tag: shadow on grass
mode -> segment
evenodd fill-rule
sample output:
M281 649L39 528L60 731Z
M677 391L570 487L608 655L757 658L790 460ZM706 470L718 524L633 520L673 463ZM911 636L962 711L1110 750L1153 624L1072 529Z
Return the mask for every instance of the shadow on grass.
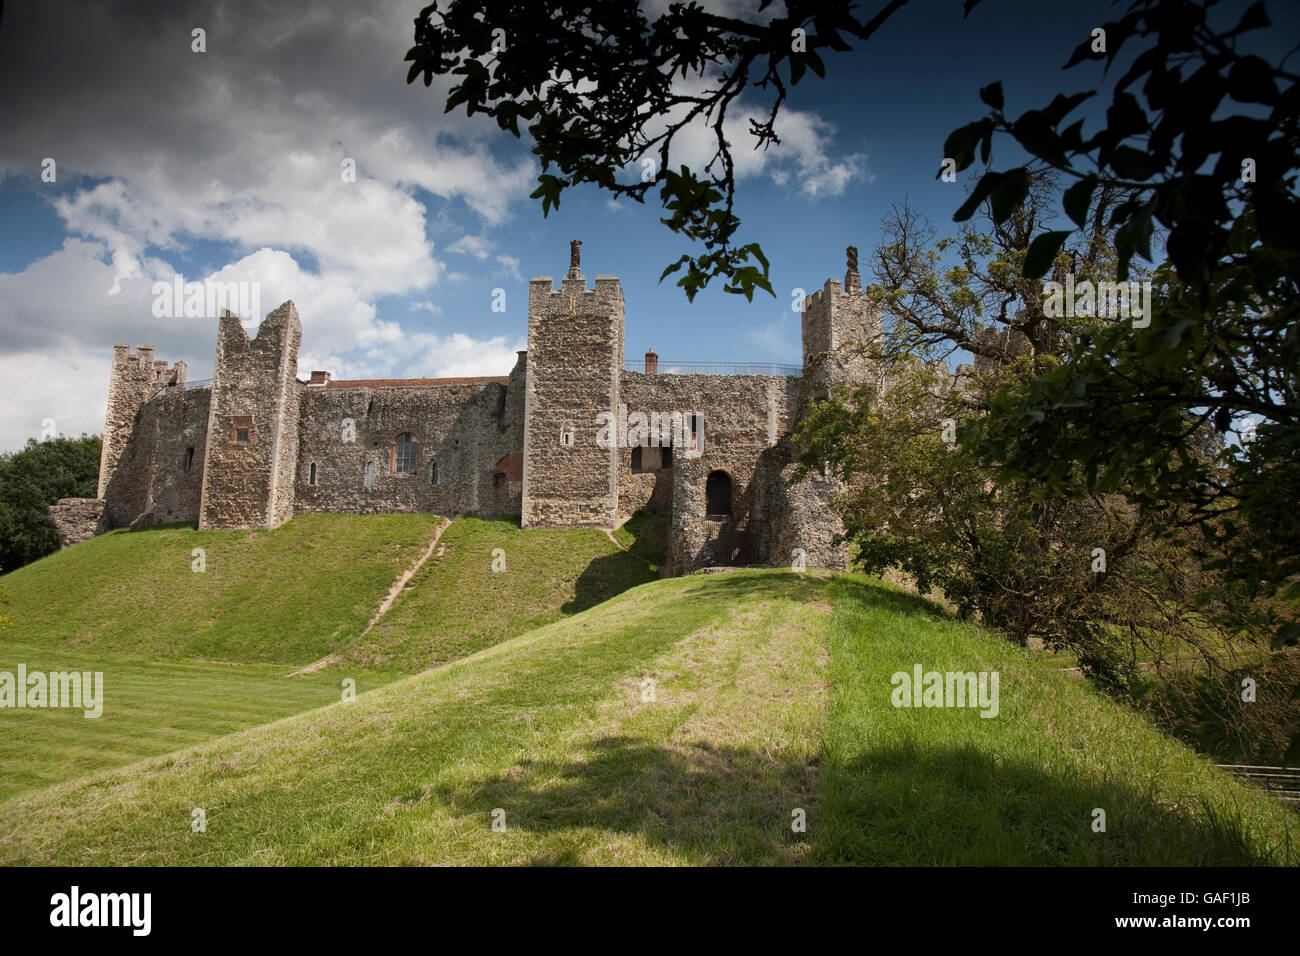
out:
M817 862L833 864L1122 865L1256 865L1295 862L1296 847L1278 846L1261 850L1249 837L1250 827L1238 807L1213 806L1200 793L1158 793L1138 779L1099 781L1047 772L1042 766L968 746L923 746L912 744L869 751L839 767L828 760L821 773L824 837L817 842ZM1105 832L1093 831L1098 809L1105 811Z
M817 766L779 752L692 744L660 746L624 737L605 737L568 762L525 761L503 775L433 792L441 801L467 813L481 814L502 807L509 827L559 838L530 862L545 864L623 862L582 830L637 837L685 862L714 864L1001 865L1250 865L1282 862L1282 850L1270 857L1251 846L1237 817L1209 812L1193 798L1145 794L1128 785L1059 778L1032 764L1007 761L971 748L898 748L869 753L843 767ZM807 833L792 833L792 811L806 811ZM1107 833L1093 832L1094 808L1107 810ZM566 835L594 848L584 855Z
M609 833L641 836L652 845L671 851L691 862L729 864L794 862L809 849L790 828L791 810L802 807L809 815L816 770L800 760L790 761L756 751L691 744L665 748L617 735L595 741L574 762L525 761L503 775L467 785L434 790L438 799L467 813L485 813L497 807L505 809L507 826L545 835L561 835L591 828ZM557 846L533 858L532 863L550 865L585 862L612 862L599 854L582 859L574 848L557 839Z
M574 597L561 606L561 612L566 615L579 613L604 602L631 588L658 579L657 571L638 557L621 550L593 559L574 581Z

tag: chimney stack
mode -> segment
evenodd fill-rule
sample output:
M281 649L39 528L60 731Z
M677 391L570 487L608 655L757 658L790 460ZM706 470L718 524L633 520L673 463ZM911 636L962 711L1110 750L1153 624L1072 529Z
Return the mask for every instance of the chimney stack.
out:
M582 278L580 266L580 248L582 244L581 240L575 239L571 241L571 256L570 267L567 278L572 279L578 279Z
M644 363L645 374L650 375L657 375L658 365L658 355L651 349L645 353Z
M858 269L858 251L856 246L849 245L846 250L846 273L844 283L844 289L846 293L855 294L861 292L861 284Z

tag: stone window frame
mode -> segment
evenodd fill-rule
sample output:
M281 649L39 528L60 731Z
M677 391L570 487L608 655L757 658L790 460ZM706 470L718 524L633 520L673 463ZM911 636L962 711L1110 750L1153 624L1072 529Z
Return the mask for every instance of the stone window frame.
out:
M254 433L254 415L232 415L230 419L229 436L229 442L248 445L252 442ZM244 432L244 438L239 438L240 432Z
M417 474L420 469L421 445L413 429L406 428L397 432L389 446L389 473L396 476ZM398 471L397 448L403 436L409 436L410 441L405 444L410 444L412 456L409 469Z

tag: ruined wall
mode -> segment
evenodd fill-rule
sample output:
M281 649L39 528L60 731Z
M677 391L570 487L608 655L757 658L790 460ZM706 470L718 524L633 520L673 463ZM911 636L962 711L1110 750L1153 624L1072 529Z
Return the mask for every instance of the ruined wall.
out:
M755 510L764 516L765 532L755 540L754 561L760 564L791 567L796 559L796 550L801 551L806 567L847 570L847 546L834 540L843 530L842 522L832 506L834 499L843 489L840 482L816 472L809 473L799 482L792 484L796 451L787 437L762 457L755 475Z
M799 392L798 377L743 375L649 375L625 370L619 395L628 412L690 412L703 416L703 447L699 459L690 459L675 447L672 468L642 475L632 472L632 448L619 448L619 516L626 517L639 508L670 502L673 510L670 556L674 574L710 563L730 564L748 562L752 551L751 538L765 533L765 517L753 509L754 493L753 479L760 456L790 430ZM731 478L732 512L729 520L706 522L704 488L709 472L724 471Z
M597 414L617 411L623 356L624 301L618 279L599 275L590 291L576 267L576 249L573 267L557 292L548 277L531 280L526 375L522 523L524 527L581 527L614 525L618 508L618 449L599 447Z
M199 513L211 390L205 387L191 389L180 386L167 387L138 410L130 437L124 446L103 493L105 527L112 528L143 524L197 521Z
M130 353L127 344L116 344L114 350L110 378L105 428L103 435L97 497L103 498L116 470L119 460L133 434L137 415L142 406L161 389L169 385L184 386L187 365L181 361L170 367L166 361L153 359L153 346L139 345L136 353Z
M298 457L299 399L303 386L296 381L298 347L301 340L301 325L293 302L287 302L268 315L251 342L236 315L226 311L219 320L199 521L200 529L275 527L293 514L293 479Z
M55 529L60 549L82 542L107 529L103 519L104 500L97 498L63 498L47 508L47 513Z
M302 423L296 483L296 513L328 512L349 513L423 512L491 516L519 514L522 491L519 457L522 447L523 357L509 386L494 382L486 385L443 385L377 388L355 387L306 388L302 400ZM408 473L394 470L397 435L409 432L415 438L415 468ZM373 483L366 488L366 463L373 464ZM352 421L351 432L345 431L347 419ZM437 485L431 483L435 466Z

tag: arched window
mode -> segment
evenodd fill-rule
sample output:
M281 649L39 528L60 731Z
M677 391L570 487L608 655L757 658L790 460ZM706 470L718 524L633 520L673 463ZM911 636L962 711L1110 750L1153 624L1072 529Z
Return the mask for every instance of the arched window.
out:
M732 512L732 483L731 478L725 471L713 471L708 476L706 482L706 515L712 517L720 517L729 516Z
M394 473L407 473L415 471L418 447L413 434L405 431L397 436L395 446L393 464Z

